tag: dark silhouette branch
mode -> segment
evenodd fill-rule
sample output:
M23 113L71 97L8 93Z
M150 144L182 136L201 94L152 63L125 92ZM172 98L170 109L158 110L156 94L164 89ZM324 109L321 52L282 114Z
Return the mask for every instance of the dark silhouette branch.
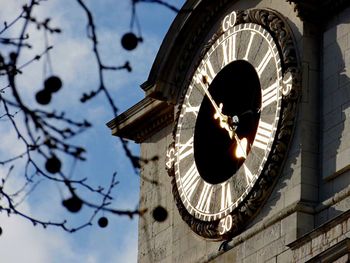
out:
M78 162L86 161L86 148L70 142L93 126L87 119L76 120L68 116L64 111L60 112L42 107L38 109L27 102L17 79L30 64L40 62L44 63L44 76L46 77L46 66L51 74L53 70L50 55L53 46L49 42L49 35L63 33L60 28L51 24L51 18L40 19L33 15L33 10L45 0L31 0L28 4L23 6L17 17L10 22L4 22L4 27L0 29L0 44L15 49L5 56L0 50L0 78L6 79L4 87L0 88L0 101L1 105L0 124L5 125L16 137L18 146L24 148L19 153L0 158L0 164L8 169L7 174L1 178L0 187L1 212L6 212L9 216L13 215L21 217L43 227L54 226L71 233L92 225L97 215L105 213L132 218L137 215L142 216L148 209L130 209L122 210L114 208L112 195L119 182L116 178L117 173L113 173L109 184L105 187L99 186L95 187L90 184L87 177L74 179L71 171L68 175L61 167L61 159L73 160L74 165ZM79 212L83 206L91 210L91 215L87 220L76 227L70 227L67 220L59 220L55 221L39 219L20 210L20 206L41 184L54 183L61 189L67 190L70 196L62 201L62 205L69 211L73 213ZM98 87L82 93L80 101L86 103L94 99L101 94L108 104L113 117L118 116L118 108L105 82L105 72L110 71L121 71L132 72L132 68L128 60L120 66L106 65L100 56L98 36L92 11L83 0L76 0L78 5L86 16L87 39L92 43L92 54L96 61L98 76ZM50 103L52 96L56 96L62 85L61 79L57 76L52 75L45 80L43 90L38 91L35 95L36 102L44 106ZM18 63L24 49L29 49L33 47L28 30L30 26L44 33L44 50L22 64ZM176 7L164 1L156 0L133 0L132 5L132 21L137 23L139 33L139 37L129 33L128 44L135 48L139 42L142 42L141 28L136 16L135 4L142 2L159 4L175 12L179 11ZM138 174L142 163L159 160L157 156L149 160L143 159L133 154L126 140L119 138L125 155L129 160L136 174ZM19 161L23 166L23 174L21 183L15 191L9 189L8 183ZM21 28L17 38L4 36L16 25ZM158 180L143 179L148 182L158 186ZM94 194L93 198L83 198L85 193Z

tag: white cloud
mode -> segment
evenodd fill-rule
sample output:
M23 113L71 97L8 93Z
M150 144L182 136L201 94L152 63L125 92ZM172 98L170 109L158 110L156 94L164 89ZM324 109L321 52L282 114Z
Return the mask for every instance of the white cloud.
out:
M122 248L117 249L117 252L114 258L111 263L114 262L129 262L127 263L137 262L137 247L135 247L135 245L137 246L138 242L137 238L137 234L133 233L130 231L132 233L127 234L127 235L124 239L124 243Z
M27 263L55 262L54 258L59 258L63 260L59 262L71 262L75 255L70 251L69 244L60 234L50 234L50 230L39 229L39 227L34 228L30 223L16 216L8 217L2 214L0 217L3 230L2 236L0 236L1 259L8 263L26 262Z

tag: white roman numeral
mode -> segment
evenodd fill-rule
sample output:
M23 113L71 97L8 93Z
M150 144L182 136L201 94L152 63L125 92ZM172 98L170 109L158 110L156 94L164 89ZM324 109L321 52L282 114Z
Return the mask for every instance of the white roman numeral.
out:
M279 83L278 79L277 81L267 88L263 90L262 91L262 109L263 109L270 104L275 101L277 101L277 96L279 84Z
M189 102L190 101L186 101L185 106L185 112L188 113L192 113L196 116L197 116L199 111L200 105L196 106L192 106Z
M180 161L189 155L193 153L193 137L189 137L191 138L186 142L183 144L179 143L178 148L178 157Z
M209 184L204 182L204 184L200 197L196 206L197 209L206 213L209 213L211 198L213 190L213 189L212 185Z
M265 150L269 142L272 135L273 129L273 125L262 121L260 120L255 138L254 143L253 141L253 146L257 147L261 149Z
M259 65L256 69L257 72L259 76L259 78L266 67L273 56L273 54L270 48L263 58Z
M188 199L190 199L194 191L197 187L200 177L198 173L194 162L182 179L182 181L183 191Z
M245 174L246 181L248 185L253 181L254 177L250 170L249 169L246 165L247 164L243 164L243 166Z
M221 184L221 203L221 211L232 205L232 199L231 195L230 183L226 182L226 183Z
M245 56L243 58L244 60L248 60L248 56L250 51L253 40L254 37L256 33L255 32L251 32L250 38L247 48Z
M202 85L206 83L203 83L203 75L207 80L208 84L210 84L216 75L216 72L215 72L211 63L209 59L202 65L202 66L199 71L196 75L196 82Z
M222 67L226 66L226 65L235 60L236 60L236 46L235 48L236 42L236 34L234 34L230 36L222 43L223 53L223 60Z

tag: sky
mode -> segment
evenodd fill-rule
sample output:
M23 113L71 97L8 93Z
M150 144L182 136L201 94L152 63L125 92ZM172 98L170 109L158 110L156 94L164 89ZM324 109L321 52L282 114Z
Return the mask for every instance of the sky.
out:
M87 148L87 162L75 166L73 175L77 178L86 177L92 185L107 185L114 171L117 171L117 178L120 182L113 194L114 199L113 208L134 210L137 206L139 197L139 177L134 172L130 163L125 157L116 137L112 136L105 124L112 119L113 115L104 98L100 96L91 102L83 104L79 103L80 95L98 87L96 64L91 51L91 43L86 36L86 17L75 1L69 0L49 0L43 1L33 14L40 20L51 17L50 25L62 28L62 34L49 35L49 43L55 47L50 52L53 70L52 74L60 76L63 82L63 89L53 99L49 107L65 111L69 116L77 119L86 118L93 123L93 128L79 137L78 142ZM137 217L133 219L104 214L109 220L109 226L103 229L98 227L95 220L94 225L72 234L53 227L45 229L17 216L9 216L0 212L0 226L3 232L0 238L0 262L8 263L75 262L97 263L122 262L137 262ZM130 30L131 0L105 0L97 1L85 1L93 12L96 24L100 50L103 61L108 65L121 66L128 59L133 67L133 73L122 71L106 73L106 85L111 92L120 113L137 103L144 95L139 85L146 80L151 67L162 40L176 14L172 11L159 5L142 3L136 7L144 41L134 50L130 52L123 49L120 43L121 36ZM61 201L65 194L57 185L44 184L37 187L33 193L22 202L20 209L31 215L46 219L68 219L72 227L82 221L90 216L88 209L84 209L79 214L69 214L61 205ZM43 60L31 64L25 68L17 83L21 90L21 95L25 102L35 106L34 94L42 88L43 82L48 75L43 69ZM0 126L0 160L6 159L6 156L19 154L23 149L6 121L1 121ZM45 49L43 33L32 26L28 29L33 49L24 51L19 59L20 65ZM20 7L30 0L0 0L0 25L17 17L20 12ZM23 173L20 159L6 186L14 191L23 183ZM13 27L0 37L17 36L22 21ZM64 160L62 169L67 172L73 167L68 160ZM181 7L185 0L167 0L174 6ZM0 166L0 179L6 175L8 167ZM12 48L2 46L0 51L4 54ZM0 80L0 88L7 84L3 76ZM138 154L138 145L131 145L132 150Z

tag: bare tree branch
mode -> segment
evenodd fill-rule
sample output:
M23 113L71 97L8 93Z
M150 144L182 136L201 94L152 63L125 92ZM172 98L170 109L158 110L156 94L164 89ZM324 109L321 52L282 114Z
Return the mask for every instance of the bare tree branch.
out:
M0 51L0 77L4 86L0 88L0 125L5 125L16 137L18 145L22 150L4 157L0 157L0 165L8 169L7 174L0 178L0 213L5 212L10 216L19 216L45 228L49 226L55 226L71 233L92 225L97 215L104 212L120 216L127 216L131 218L143 215L148 209L120 209L114 208L113 193L119 183L114 172L109 183L106 187L90 185L86 176L75 180L71 172L67 174L61 167L63 162L72 161L74 163L86 161L86 148L71 141L92 127L91 122L86 119L77 120L71 117L63 111L49 110L45 108L38 108L29 103L24 96L22 87L18 86L18 78L32 63L42 63L49 68L50 74L53 72L50 54L53 47L49 42L49 35L63 33L58 26L53 25L50 17L42 19L34 16L33 10L45 0L29 0L27 4L23 6L17 17L10 22L5 21L0 31L0 45L13 49L8 55L4 55L4 51ZM73 213L79 212L83 206L91 210L91 216L79 225L74 227L69 226L68 220L47 220L38 218L21 211L21 204L41 186L49 183L53 183L70 195L67 199L62 196L62 205L69 211ZM94 99L100 94L107 103L113 117L118 116L118 108L109 89L106 85L105 76L106 71L121 71L133 72L129 60L118 66L105 64L101 57L95 21L92 11L83 0L75 0L86 17L87 40L91 42L92 48L92 54L96 62L98 75L98 87L94 89L83 92L80 99L81 103L87 103ZM62 85L60 76L51 75L44 81L44 88L35 94L36 102L44 106L50 104L52 96L56 96ZM23 49L30 50L33 46L29 30L31 26L44 33L44 50L38 54L34 54L22 64L18 62L23 53ZM140 164L158 160L157 156L148 161L133 154L126 140L119 138L125 155L130 162L136 174L139 174ZM175 12L179 11L176 7L164 1L158 0L132 0L132 21L136 20L135 4L143 2L153 3L163 6ZM15 169L20 164L24 174L18 176L22 179L16 190L11 189L8 182L14 177ZM135 48L137 43L142 41L140 24L136 21L139 32L139 37L130 34ZM13 37L6 36L14 27L20 28L19 36ZM158 186L157 180L144 180ZM47 78L46 71L44 67L44 74Z

